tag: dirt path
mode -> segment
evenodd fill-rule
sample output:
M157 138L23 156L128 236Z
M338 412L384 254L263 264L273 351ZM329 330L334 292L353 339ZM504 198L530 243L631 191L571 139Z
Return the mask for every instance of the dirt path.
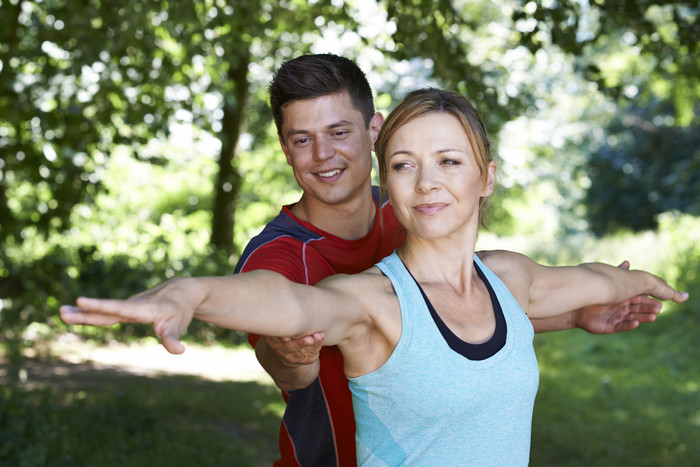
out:
M26 387L54 380L56 376L65 376L70 374L98 370L106 370L152 376L160 374L177 374L198 376L213 381L251 381L273 385L272 380L259 365L251 349L230 349L218 347L210 347L188 344L185 353L181 355L171 355L154 339L143 339L138 343L130 344L112 343L101 346L86 342L71 333L59 336L46 348L42 348L39 353L32 352L27 355L21 377ZM8 365L4 356L0 355L0 384L5 384L8 373Z

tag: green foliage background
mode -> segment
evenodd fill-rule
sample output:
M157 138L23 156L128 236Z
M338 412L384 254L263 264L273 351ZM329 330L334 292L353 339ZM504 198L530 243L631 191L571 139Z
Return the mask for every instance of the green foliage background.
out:
M692 295L688 304L669 307L658 323L626 335L600 337L566 332L537 338L544 384L533 443L543 446L555 439L556 451L536 450L534 465L565 465L569 457L593 462L601 457L622 465L631 449L645 453L635 465L690 465L700 457L686 433L698 429L698 376L687 368L698 358L700 251L700 135L699 28L697 1L395 1L190 1L0 0L0 338L10 375L19 376L24 351L69 330L57 318L57 307L82 295L127 297L175 275L228 275L244 245L284 204L295 202L299 193L278 144L267 106L266 87L273 69L282 61L308 51L342 53L358 61L375 89L377 108L386 113L411 88L432 84L457 89L473 99L485 118L499 157L499 188L490 208L489 231L482 233L478 247L507 247L549 264L597 260L616 263L628 258L634 266L651 270ZM0 424L0 461L28 456L27 465L40 465L59 451L37 450L34 441L45 438L65 414L56 394L36 394L24 400L19 379L15 387L3 388ZM585 452L568 450L580 431L567 440L557 420L570 420L572 400L586 408L572 410L590 426L599 426L611 411L621 434L612 444L594 436L595 449ZM120 326L106 330L73 327L70 331L98 341L126 340L152 334L150 328ZM242 335L195 322L187 339L225 344L242 342ZM654 444L633 429L644 422L660 426ZM651 392L650 402L624 405L637 391ZM610 360L629 346L639 359ZM675 404L680 408L658 418L654 413ZM37 432L18 419L37 420ZM662 344L664 352L641 353ZM32 410L44 404L45 415Z

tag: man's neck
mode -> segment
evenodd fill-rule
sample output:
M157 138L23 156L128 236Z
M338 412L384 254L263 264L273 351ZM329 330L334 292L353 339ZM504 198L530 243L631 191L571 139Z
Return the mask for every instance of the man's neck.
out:
M347 240L354 240L364 237L369 231L374 222L376 211L370 188L365 195L358 196L342 204L332 205L324 203L305 195L296 204L292 206L291 211L299 218L328 233Z

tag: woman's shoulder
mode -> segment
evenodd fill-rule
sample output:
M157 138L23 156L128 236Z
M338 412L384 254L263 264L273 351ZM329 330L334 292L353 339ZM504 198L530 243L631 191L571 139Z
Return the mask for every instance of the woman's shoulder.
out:
M525 268L535 263L530 258L520 253L506 250L484 250L476 252L476 254L483 263L496 274L502 270L511 271L514 269Z
M382 294L391 288L391 282L381 271L376 265L366 270L355 274L337 274L329 277L318 283L317 285L335 290L352 294L359 297L366 294Z
M487 268L493 272L508 288L524 309L524 298L529 296L529 292L532 281L533 273L537 264L528 257L520 253L505 250L477 251L477 255Z

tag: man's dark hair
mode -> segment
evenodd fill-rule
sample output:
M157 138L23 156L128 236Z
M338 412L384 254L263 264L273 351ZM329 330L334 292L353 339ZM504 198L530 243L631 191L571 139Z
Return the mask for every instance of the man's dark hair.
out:
M361 112L367 128L374 113L374 108L372 92L365 75L362 71L352 60L332 54L320 54L316 55L304 55L288 61L282 64L275 74L269 86L270 103L274 120L279 134L283 123L282 107L293 101L311 99L347 91L349 95L354 108Z

